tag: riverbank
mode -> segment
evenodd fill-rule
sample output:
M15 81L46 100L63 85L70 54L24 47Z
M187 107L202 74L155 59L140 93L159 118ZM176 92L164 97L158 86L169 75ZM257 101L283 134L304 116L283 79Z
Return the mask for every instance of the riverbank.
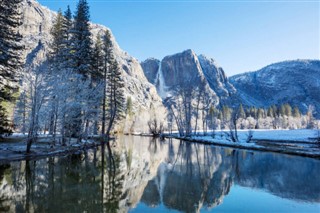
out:
M73 139L67 142L67 145L64 146L57 142L53 147L51 144L52 137L44 135L38 137L37 142L32 145L31 149L31 153L26 154L26 137L22 135L17 134L12 136L1 139L0 146L0 163L5 163L13 161L26 160L33 160L45 157L64 155L68 155L73 154L85 152L86 150L94 148L100 145L100 143L92 139L78 143L76 139Z
M230 147L241 149L245 149L261 151L273 152L317 158L320 159L320 143L316 141L316 139L318 132L314 130L252 130L252 136L251 141L247 142L251 131L245 130L241 130L238 132L239 142L232 142L228 136L228 131L216 131L213 133L208 133L208 135L194 135L190 137L181 137L177 134L164 134L163 136L166 138L174 138L197 143L214 145Z

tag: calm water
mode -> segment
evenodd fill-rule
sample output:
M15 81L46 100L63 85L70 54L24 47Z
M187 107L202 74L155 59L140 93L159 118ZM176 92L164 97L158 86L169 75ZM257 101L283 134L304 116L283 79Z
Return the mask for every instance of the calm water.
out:
M152 212L278 212L320 212L320 160L270 153L246 151L182 142L175 140L161 142L147 138L123 136L118 139L111 158L107 151L102 152L101 148L91 151L85 155L76 155L65 157L55 157L34 161L22 161L0 166L0 212Z

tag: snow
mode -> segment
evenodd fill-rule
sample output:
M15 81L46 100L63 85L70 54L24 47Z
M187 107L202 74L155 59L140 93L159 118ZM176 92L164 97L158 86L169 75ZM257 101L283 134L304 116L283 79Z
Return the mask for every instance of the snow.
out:
M211 132L204 136L204 135L191 136L190 138L180 138L188 141L195 142L218 145L226 146L245 149L250 149L264 151L271 151L292 154L300 155L320 158L320 151L319 144L315 143L314 139L317 135L317 130L310 130L303 129L299 130L251 130L253 133L253 137L249 143L246 142L250 130L238 130L238 134L239 142L232 142L228 136L229 132L228 130L215 131L215 136L213 137ZM171 137L178 138L180 137L176 134Z
M282 140L299 141L310 142L310 139L308 138L314 138L316 133L316 130L304 129L300 129L298 130L254 130L253 137L253 139L259 139L278 140ZM248 131L243 131L245 132L247 132ZM240 132L241 134L242 132L242 131Z

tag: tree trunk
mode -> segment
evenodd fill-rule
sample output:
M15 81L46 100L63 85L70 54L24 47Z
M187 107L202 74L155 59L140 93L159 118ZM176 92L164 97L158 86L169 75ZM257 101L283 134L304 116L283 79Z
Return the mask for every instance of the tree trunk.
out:
M104 138L104 136L106 133L105 134L106 118L106 85L107 87L106 83L107 79L106 80L107 76L107 63L105 60L104 77L103 75L104 80L103 78L104 83L103 94L102 113L102 125L101 134Z

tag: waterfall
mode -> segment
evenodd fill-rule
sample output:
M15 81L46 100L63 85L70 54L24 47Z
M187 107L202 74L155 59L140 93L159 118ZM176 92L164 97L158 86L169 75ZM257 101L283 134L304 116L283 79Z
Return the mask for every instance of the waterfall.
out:
M161 98L165 98L166 96L165 80L163 76L163 73L161 67L161 63L162 65L161 61L160 61L158 70L155 83L156 83L156 87L159 95Z

